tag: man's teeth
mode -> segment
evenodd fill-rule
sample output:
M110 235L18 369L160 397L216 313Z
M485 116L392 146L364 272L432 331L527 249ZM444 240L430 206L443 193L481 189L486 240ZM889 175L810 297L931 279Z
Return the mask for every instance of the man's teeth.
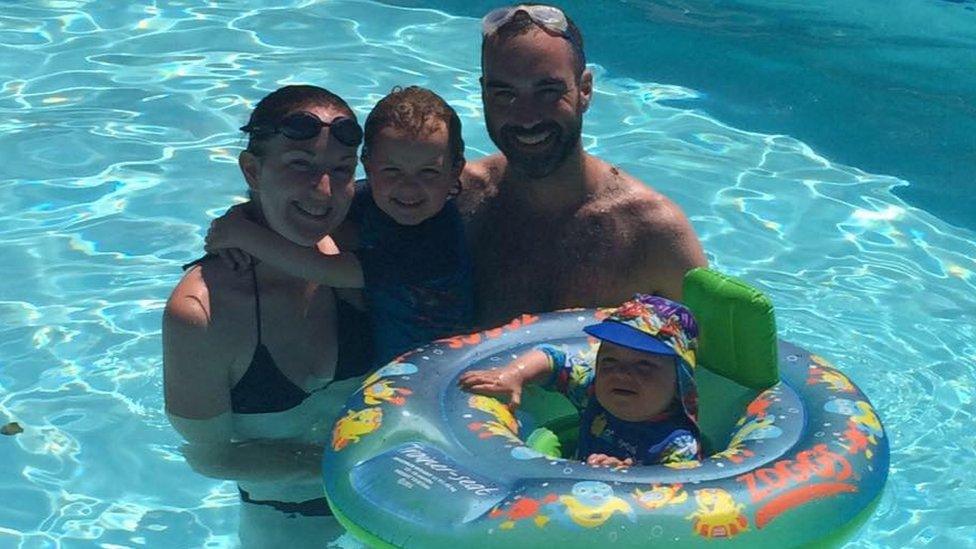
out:
M530 145L534 145L542 142L548 138L551 134L551 132L547 131L539 133L531 134L524 134L516 135L516 139L521 143Z

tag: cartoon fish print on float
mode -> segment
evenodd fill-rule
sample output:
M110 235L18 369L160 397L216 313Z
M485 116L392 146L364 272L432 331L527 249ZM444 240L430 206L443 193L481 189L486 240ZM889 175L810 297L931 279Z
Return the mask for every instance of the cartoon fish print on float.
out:
M600 526L606 522L616 513L621 513L628 517L631 521L635 521L635 513L629 504L623 499L614 495L613 489L608 485L602 482L592 481L583 481L575 483L570 495L559 496L558 502L565 506L565 517L577 525L586 528L592 528Z
M660 464L666 467L672 469L682 470L693 469L701 467L702 463L700 460L681 460L683 461L678 461L664 462Z
M384 402L399 406L405 405L406 397L412 394L411 389L392 387L393 380L381 380L366 387L363 391L364 403L367 405L374 406Z
M488 515L490 519L504 519L499 528L503 530L512 530L518 522L530 519L539 528L544 527L550 520L548 516L541 513L542 507L557 501L557 495L549 494L540 500L522 496L517 496L513 502L493 508Z
M732 437L726 449L721 452L712 455L711 459L725 458L734 463L740 463L746 458L755 455L752 451L743 447L746 441L778 438L784 432L780 428L774 425L774 419L771 415L760 418L753 418L740 425Z
M874 454L872 449L884 435L880 420L870 404L864 401L854 401L847 399L836 398L829 401L823 406L825 410L832 413L848 416L847 427L843 434L843 446L850 454L857 454L863 451L866 458L871 459Z
M821 357L814 355L810 356L812 363L808 370L807 385L813 385L820 384L827 385L831 391L836 392L849 393L853 393L857 390L849 379L834 368L831 364Z
M655 484L647 491L642 491L638 488L631 494L636 502L643 508L647 510L655 510L670 506L682 504L687 500L688 496L687 492L682 489L682 483L667 485Z
M382 426L382 408L376 407L371 407L359 411L349 410L346 415L337 421L333 429L332 438L332 448L336 451L340 451L351 443L357 443L361 437L376 431Z
M746 412L746 416L740 419L736 424L739 425L745 423L746 419L752 417L761 419L766 417L768 408L772 405L777 394L776 389L771 389L763 392L747 405Z
M502 436L513 442L520 444L523 442L518 438L519 424L509 408L493 397L481 395L472 395L467 402L470 407L490 415L494 419L486 421L469 423L468 428L472 431L479 433L479 438L488 438L494 436Z
M695 491L696 511L685 518L693 521L693 530L697 535L707 538L730 538L748 530L748 519L742 512L744 505L737 503L729 492L718 488L709 488Z
M364 390L378 381L382 378L394 376L404 376L413 374L417 372L418 368L415 364L407 362L392 362L377 370L377 371L367 376L360 387L360 390Z

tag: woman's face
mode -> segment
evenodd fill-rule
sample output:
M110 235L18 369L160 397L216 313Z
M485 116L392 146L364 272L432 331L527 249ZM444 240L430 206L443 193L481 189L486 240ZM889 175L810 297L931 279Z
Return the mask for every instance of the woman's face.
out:
M323 127L318 136L305 140L293 140L279 134L261 142L259 155L243 152L240 158L240 166L269 227L289 240L304 246L312 246L336 228L346 216L354 193L354 175L356 164L356 147L345 145L332 137L329 127ZM326 123L347 114L338 108L319 106L305 106L291 112L308 111Z

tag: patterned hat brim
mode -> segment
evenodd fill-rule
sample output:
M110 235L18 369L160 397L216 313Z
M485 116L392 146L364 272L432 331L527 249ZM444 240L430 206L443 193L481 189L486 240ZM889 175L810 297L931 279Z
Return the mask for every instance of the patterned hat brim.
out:
M678 353L669 345L645 332L623 323L611 320L605 320L599 323L583 327L584 332L603 341L606 341L624 347L639 351L655 354L679 357Z

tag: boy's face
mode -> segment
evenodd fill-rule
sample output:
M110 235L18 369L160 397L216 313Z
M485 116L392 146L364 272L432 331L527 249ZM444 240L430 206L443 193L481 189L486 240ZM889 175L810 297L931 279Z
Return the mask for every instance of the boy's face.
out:
M666 411L674 400L676 391L676 370L674 357L641 352L607 342L602 342L598 351L595 381L595 395L602 406L613 415L626 421L646 421Z
M374 200L378 207L401 225L416 225L432 217L441 211L451 191L457 184L463 162L453 165L446 124L438 119L430 123L430 130L418 136L411 136L395 128L387 127L380 130L364 164Z

